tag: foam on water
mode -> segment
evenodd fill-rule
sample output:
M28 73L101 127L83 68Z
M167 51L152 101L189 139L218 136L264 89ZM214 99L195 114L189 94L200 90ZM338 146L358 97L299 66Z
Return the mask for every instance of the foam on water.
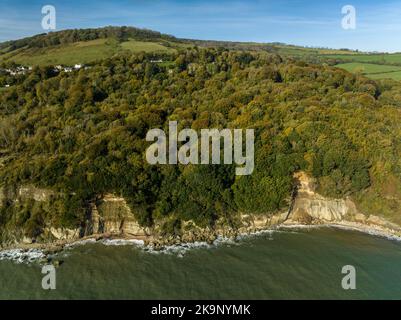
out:
M144 240L130 239L131 240L123 239L103 239L99 241L92 238L78 241L65 245L63 251L57 254L64 258L70 255L69 251L78 246L83 246L89 244L101 244L107 246L134 246L142 249L143 251L154 254L173 254L179 257L183 257L184 254L190 250L203 248L204 249L209 249L215 246L224 245L233 245L237 244L234 240L222 237L218 237L212 245L205 242L184 243L175 245L164 246L160 250L156 250L152 245L145 246ZM19 263L32 263L51 256L46 254L42 250L34 249L25 250L21 249L8 250L0 251L0 260L10 260Z
M340 225L329 225L325 227L332 227L344 230L353 231L357 231L368 234L372 236L380 237L383 238L394 241L401 241L401 237L400 236L392 235L388 234L383 231L371 229L362 230L357 227Z
M132 239L128 240L124 239L104 239L98 242L100 243L107 246L124 246L128 245L143 246L145 245L143 240Z
M257 299L394 299L401 296L401 273L401 242L391 242L352 231L339 231L332 227L311 230L285 231L268 231L257 234L266 234L251 239L238 242L220 237L213 245L202 243L190 245L174 246L169 251L177 252L172 257L162 253L157 255L145 253L145 246L107 246L100 243L79 247L66 251L70 256L57 272L57 289L51 292L51 299L183 299L232 299L236 300ZM42 275L39 267L0 261L0 299L49 299L49 292L41 288ZM341 284L341 270L344 265L358 263L358 290L343 290ZM55 259L62 259L64 252L60 252Z
M354 231L363 233L393 241L397 241L401 242L401 237L399 236L389 234L384 231L372 229L365 228L357 226L337 224L333 224L311 225L301 225L296 224L292 225L283 225L278 228L286 230L309 229L332 228L340 229L347 231Z
M332 224L318 225L307 225L296 224L292 225L282 225L276 228L257 231L250 233L239 234L235 239L221 236L219 236L210 244L206 242L180 243L180 244L164 246L157 250L153 245L145 245L144 240L130 239L107 239L97 240L93 238L78 241L65 245L64 249L60 254L64 257L70 256L68 251L74 247L98 243L107 246L134 246L140 248L145 252L152 254L171 254L181 258L187 253L192 250L199 249L210 249L215 247L224 246L240 245L242 241L256 237L269 236L269 240L274 240L273 235L276 233L299 233L295 230L303 230L325 228L336 228L351 231L357 231L395 241L401 241L401 237L389 235L383 231L371 229L362 229L357 226L352 226ZM42 250L36 249L22 250L24 249L13 249L9 250L0 251L0 260L10 260L19 263L32 263L48 257Z
M165 246L160 249L161 250L156 250L153 245L146 246L142 249L146 252L153 254L171 254L179 256L177 257L182 257L190 250L203 248L204 249L209 249L213 246L205 242L195 242L193 243L185 243L174 245Z
M92 243L96 243L97 242L96 239L92 238L88 239L73 242L73 243L66 244L64 247L64 249L72 248L76 246L79 246Z
M171 254L176 255L181 258L190 251L198 249L208 249L215 248L221 246L239 246L241 241L248 238L260 236L268 234L270 235L276 232L281 232L274 230L265 230L247 234L239 235L234 239L222 236L218 236L213 242L212 244L205 242L201 242L199 241L191 243L182 243L175 245L171 245L165 246L160 249L156 250L153 246L144 246L143 249L146 252L153 254Z
M41 259L47 258L43 251L36 249L22 250L24 249L10 249L12 250L8 250L0 251L0 260L9 260L13 261L17 263L32 263Z

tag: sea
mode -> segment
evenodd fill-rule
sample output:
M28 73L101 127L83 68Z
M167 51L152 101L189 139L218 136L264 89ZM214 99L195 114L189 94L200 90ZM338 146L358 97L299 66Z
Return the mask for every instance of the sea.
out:
M232 240L220 238L212 245L204 243L172 246L158 252L144 246L140 241L121 241L87 242L71 246L53 258L61 262L55 270L55 290L45 290L42 286L43 278L48 274L42 273L41 252L1 252L0 257L0 299L235 299L401 299L401 242L397 239L391 239L350 230L345 230L329 227L272 230ZM354 288L344 287L344 277L349 276L347 267L351 266L355 272L353 278Z

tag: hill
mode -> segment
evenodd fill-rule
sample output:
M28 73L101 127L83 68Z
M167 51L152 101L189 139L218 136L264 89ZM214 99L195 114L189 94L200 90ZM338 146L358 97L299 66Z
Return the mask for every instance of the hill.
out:
M155 61L155 53L123 53L92 63L90 68L72 72L56 72L52 67L36 66L29 72L19 75L14 85L4 89L0 95L0 230L3 241L25 236L43 242L46 228L79 228L84 234L88 228L88 215L93 213L90 208L110 194L123 199L141 226L151 228L156 224L162 225L163 234L179 236L190 220L199 226L213 228L219 220L234 227L239 215L254 214L273 215L287 208L295 186L294 173L302 171L315 179L318 193L333 199L352 199L361 213L376 215L401 225L401 211L401 84L395 81L374 81L325 64L317 65L304 60L259 50L212 48L194 47L163 53L163 62ZM144 155L149 144L145 138L148 130L155 128L167 129L169 121L178 121L180 128L191 128L198 132L204 128L255 128L255 170L251 176L236 177L234 165L195 166L149 165ZM32 198L25 195L30 185L45 190Z
M111 57L116 54L126 51L131 52L170 52L183 46L175 37L148 30L139 29L131 27L106 27L98 29L89 29L67 30L45 34L14 41L10 41L0 44L0 62L12 62L26 66L41 65L64 65L85 64Z
M158 32L130 27L104 27L106 28L67 30L39 35L18 40L5 42L0 44L0 62L7 63L15 63L27 66L42 65L64 65L71 66L75 64L87 64L126 52L136 53L141 52L158 54L163 53L170 53L194 46L209 48L224 48L232 50L276 53L285 56L320 64L325 63L336 65L349 71L362 70L372 64L378 68L374 75L368 72L363 74L374 79L389 78L399 80L398 66L401 66L401 54L374 54L362 53L345 49L338 50L323 48L309 48L277 43L263 43L216 41L211 41L187 39L181 39ZM392 66L393 70L389 72L388 66ZM354 63L360 63L356 67Z
M332 50L267 44L188 40L137 29L106 28L83 31L65 31L1 44L4 65L12 65L14 60L33 67L29 70L15 65L13 70L0 69L0 235L3 242L29 237L38 241L45 241L45 230L52 228L80 229L84 235L90 227L87 222L94 206L106 198L121 199L142 227L151 228L156 224L161 225L164 234L178 236L190 221L201 227L214 228L217 222L235 227L239 215L274 215L287 209L296 186L293 175L302 171L316 181L316 192L329 199L352 199L360 213L382 217L401 226L401 82L389 80L374 81L364 76L399 72L398 66L351 61L366 56L355 51L333 56ZM251 176L235 177L235 165L195 166L149 165L144 156L148 143L145 138L149 129L168 128L169 121L178 121L180 128L191 128L197 132L205 128L255 128L255 170ZM90 63L90 67L64 73L51 65L61 63ZM356 72L352 73L333 66L341 61L340 57L351 60L340 66ZM44 190L31 197L25 194L35 188ZM356 70L360 63L366 64L364 69Z

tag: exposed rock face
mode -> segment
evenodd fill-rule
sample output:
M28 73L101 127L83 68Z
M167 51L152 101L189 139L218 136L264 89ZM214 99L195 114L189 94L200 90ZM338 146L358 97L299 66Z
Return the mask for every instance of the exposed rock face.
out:
M373 225L377 225L392 229L397 230L401 228L399 226L384 219L380 217L374 215L370 215L369 218L366 219L365 223L367 223Z
M347 204L345 200L338 199L330 200L320 198L307 198L302 196L295 200L294 208L293 217L308 215L314 219L329 221L340 221L351 211Z
M152 229L141 227L124 198L111 194L106 194L100 199L90 204L86 221L81 228L72 229L58 228L48 224L40 240L46 243L69 242L88 236L125 236L137 238L149 239L158 245L169 244L182 241L187 242L202 241L213 242L218 235L229 237L234 237L240 233L248 233L283 224L311 224L334 223L357 223L367 226L378 226L397 231L401 230L399 226L391 223L380 217L372 215L368 217L359 212L351 199L331 199L323 197L316 192L316 182L304 172L300 172L294 175L299 182L298 192L294 192L291 206L282 213L274 215L267 214L263 215L239 214L229 221L222 219L218 221L214 227L201 228L192 221L182 222L182 235L162 237L162 226L165 221L157 221ZM29 186L23 186L16 190L5 190L0 187L0 202L6 198L15 201L22 201L30 199L40 202L52 201L53 197L57 197L56 193L50 190L45 190ZM24 230L14 229L4 230L2 237L12 242L29 244L38 240L25 237Z
M88 230L89 233L98 234L103 232L104 228L103 222L100 215L99 214L96 204L92 203L91 206L90 211L91 209L91 230Z
M131 211L124 198L118 197L111 194L106 194L97 206L95 205L92 211L93 233L124 234L134 236L146 236L148 233L145 228L141 227Z
M315 219L330 222L341 221L347 216L353 216L358 213L355 204L349 199L329 199L320 195L315 192L315 181L303 172L300 172L295 175L299 182L298 194L294 204L293 211L289 219L298 221Z
M287 213L285 211L284 213L273 215L274 216L268 215L260 215L262 214L255 215L241 215L240 217L240 221L242 225L242 229L243 228L264 229L265 229L272 226L278 225L282 223L286 220Z
M342 199L332 199L326 198L316 193L315 188L316 184L313 178L302 172L295 174L295 178L299 181L299 185L298 194L294 202L294 207L287 223L319 224L320 223L358 223L367 226L371 226L383 228L389 230L393 233L397 233L401 230L400 226L390 222L383 218L373 215L367 216L357 210L355 203L350 198Z
M84 236L88 236L100 234L137 236L146 236L150 232L141 227L124 199L111 194L106 194L103 198L96 203L92 203L89 209L90 213L87 222L80 228L73 229L61 228L56 228L49 223L45 229L41 237L43 241L54 242L52 241L63 240L68 241L73 240L77 240ZM0 206L5 198L17 202L22 202L32 200L39 202L48 202L52 201L53 197L58 197L57 193L47 189L41 189L31 185L20 186L17 190L6 190L0 187ZM2 234L7 242L23 243L27 244L33 242L38 239L31 239L24 236L24 230L16 230L3 230Z
M354 218L355 218L355 221L361 223L365 223L367 219L366 216L360 213L357 213Z
M80 230L79 228L75 229L60 228L56 228L50 227L48 231L50 232L52 236L58 240L74 240L79 239L80 235Z
M36 201L40 202L44 202L49 200L51 196L52 196L56 194L52 191L47 189L40 189L33 186L21 186L18 191L18 195L22 200L29 199L33 199Z

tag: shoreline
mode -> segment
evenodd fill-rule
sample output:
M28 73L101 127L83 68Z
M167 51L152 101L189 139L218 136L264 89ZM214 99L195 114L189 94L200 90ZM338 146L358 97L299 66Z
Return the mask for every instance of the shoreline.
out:
M104 227L99 231L100 216L97 206L91 209L92 216L90 221L93 233L80 238L78 230L58 230L48 226L50 237L42 238L42 242L18 241L3 244L0 248L0 261L9 252L14 252L23 255L27 252L32 252L33 256L53 257L65 249L88 243L100 243L118 245L135 244L143 247L148 251L162 251L168 248L185 248L202 245L211 246L223 241L237 241L244 237L287 229L320 228L327 227L360 232L374 236L401 241L401 226L385 219L371 214L368 216L360 212L352 199L330 199L319 195L316 191L316 181L301 170L293 175L297 182L289 199L289 206L286 210L272 214L245 214L238 212L234 220L224 220L217 221L214 227L199 227L192 221L184 222L180 233L176 235L164 235L161 230L162 220L152 228L142 228L132 216L132 212L124 199L111 194L104 197L105 201L119 204L118 208L123 209L126 215L114 221L113 216L104 218Z
M401 241L401 232L390 229L382 226L376 225L370 225L358 222L350 221L339 221L335 222L331 222L316 224L300 224L294 223L278 225L278 229L306 229L331 228L343 230L348 231L354 231L377 237L384 238L388 240L394 240Z
M74 240L60 240L54 243L17 244L4 248L0 249L0 261L5 260L14 261L18 263L30 263L34 262L45 263L51 263L59 265L59 260L53 259L58 254L69 249L87 244L93 244L97 243L109 246L118 246L133 245L144 248L147 252L176 252L180 257L182 250L189 250L196 247L209 247L218 245L222 243L237 242L245 238L259 235L270 232L303 229L309 229L332 228L349 231L354 231L386 239L390 241L401 241L401 232L382 226L350 221L322 222L311 224L304 224L289 220L283 223L262 228L257 228L253 231L238 233L234 236L229 237L219 234L213 242L202 241L184 242L179 242L175 241L171 243L165 242L161 247L154 246L155 236L138 236L107 234L97 234Z

